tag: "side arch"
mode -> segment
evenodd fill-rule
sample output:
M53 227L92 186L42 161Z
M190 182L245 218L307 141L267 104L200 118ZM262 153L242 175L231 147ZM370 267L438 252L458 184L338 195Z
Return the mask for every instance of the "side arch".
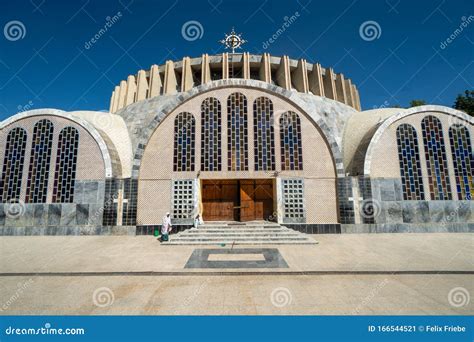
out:
M113 176L120 176L120 168L113 168L112 163L113 158L112 158L107 144L101 133L92 125L86 121L61 110L45 108L46 109L37 109L16 114L5 120L0 123L0 130L4 129L13 123L19 120L35 116L49 116L47 115L55 116L70 120L83 127L94 139L98 145L101 152L105 168L105 177L109 178Z
M465 122L474 125L474 119L463 112L445 106L431 105L425 105L403 110L399 113L392 116L385 120L377 129L370 142L365 155L364 166L364 176L370 176L374 150L377 144L387 129L396 121L411 115L426 112L436 112L449 115L452 117L453 122Z

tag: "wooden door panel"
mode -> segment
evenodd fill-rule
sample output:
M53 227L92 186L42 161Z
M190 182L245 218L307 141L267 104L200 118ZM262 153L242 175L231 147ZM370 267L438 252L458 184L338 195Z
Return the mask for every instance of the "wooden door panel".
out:
M235 220L235 211L234 207L238 205L238 188L237 181L229 180L219 181L221 180L203 180L202 187L203 217L204 221L220 221Z

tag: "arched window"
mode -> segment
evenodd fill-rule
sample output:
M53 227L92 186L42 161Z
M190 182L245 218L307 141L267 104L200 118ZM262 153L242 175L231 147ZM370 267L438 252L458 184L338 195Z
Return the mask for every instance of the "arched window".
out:
M192 114L187 112L182 112L177 115L175 119L174 130L174 171L194 171L195 159L195 120Z
M450 200L452 199L449 175L448 171L446 155L444 139L441 123L439 119L433 116L426 116L421 122L428 175L431 200Z
M73 201L75 180L76 176L77 159L79 140L79 135L78 130L73 127L66 127L60 131L57 149L55 172L52 203L72 203Z
M396 133L398 149L398 153L402 185L404 200L424 200L424 193L419 151L417 134L415 128L408 124L401 124L397 129Z
M37 122L34 127L33 134L27 187L26 192L25 202L30 203L45 203L47 199L48 184L50 167L52 142L53 140L53 126L52 122L46 119L44 119Z
M459 200L471 200L474 195L473 177L474 165L474 158L471 143L469 130L464 125L457 124L450 127L449 132L449 136L453 160L457 191Z
M20 198L21 187L24 163L27 139L27 134L25 130L17 127L13 129L8 133L5 150L2 174L2 177L0 181L0 202L5 203L14 201L17 202Z
M247 99L242 93L233 93L228 97L227 104L227 111L228 113L227 118L228 148L228 171L248 171L248 128L247 123L248 119L247 110Z
M222 160L221 159L221 136L222 132L221 125L221 103L215 98L211 97L206 99L202 102L201 109L201 171L221 171Z
M295 113L290 111L281 115L279 120L281 153L281 168L283 171L288 170L303 170L302 149L301 126L300 117Z
M253 108L254 120L254 148L255 170L258 171L262 171L275 170L275 153L274 130L273 104L271 100L265 97L259 97L254 102Z

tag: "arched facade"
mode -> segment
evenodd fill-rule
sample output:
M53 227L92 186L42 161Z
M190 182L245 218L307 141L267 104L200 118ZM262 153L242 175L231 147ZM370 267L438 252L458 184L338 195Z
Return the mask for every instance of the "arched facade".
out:
M3 224L8 225L22 226L22 231L36 229L37 234L49 230L59 234L64 233L68 229L78 231L80 226L101 226L104 201L104 190L108 172L112 173L109 150L99 133L90 124L63 112L51 110L37 110L14 116L0 126L0 158L3 162L2 169L3 190L1 208L5 214ZM18 209L22 214L19 218L13 213ZM18 203L20 209L11 207L13 202Z
M449 108L437 106L422 106L400 111L383 122L371 137L365 155L364 177L370 180L371 188L370 199L374 201L377 208L373 219L374 223L386 226L393 230L395 225L403 231L424 231L428 230L443 231L466 231L473 220L471 216L473 205L471 200L472 168L472 142L473 119L461 112Z
M265 54L261 56L244 54L227 55L189 59L141 70L116 87L111 100L111 113L88 111L67 112L51 109L39 109L18 114L0 123L0 234L150 234L169 210L177 230L189 228L195 215L199 212L205 221L273 221L306 233L377 232L472 231L474 227L473 183L474 157L472 153L474 120L462 112L442 106L424 106L407 109L381 108L361 112L357 90L350 80L318 65Z
M224 87L193 96L172 110L160 121L147 142L141 159L138 180L137 225L155 225L160 223L163 211L171 210L181 223L188 223L197 212L201 212L205 220L241 220L270 219L284 223L338 224L337 187L336 167L330 146L318 127L307 113L302 112L294 103L270 92L252 88ZM208 167L192 170L175 171L173 167L176 156L171 132L176 132L176 121L182 113L188 113L196 118L196 139L192 157L202 162L203 156L221 156L221 168L225 171L212 170ZM294 152L297 157L294 167L282 168L280 151ZM200 139L210 140L211 130L220 130L221 137L206 145ZM288 131L288 115L296 121ZM210 124L211 116L220 120L220 124ZM247 207L235 214L234 207ZM155 196L156 192L161 194L158 202ZM208 110L211 102L213 106L213 111ZM300 167L304 158L305 168ZM225 205L233 207L230 211ZM312 158L317 153L318 159ZM285 125L277 124L283 121Z

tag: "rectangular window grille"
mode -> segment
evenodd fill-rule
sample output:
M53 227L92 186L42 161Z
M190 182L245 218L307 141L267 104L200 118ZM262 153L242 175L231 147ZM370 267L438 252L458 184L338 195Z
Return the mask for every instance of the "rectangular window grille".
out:
M284 218L289 219L297 220L305 218L304 201L304 181L301 179L282 179L283 204L284 214Z
M77 129L69 126L61 130L58 141L56 161L54 181L53 192L53 203L73 203L75 181L76 177L77 160L79 141L79 133Z
M452 198L450 182L447 163L445 145L442 127L440 120L434 116L429 115L424 118L421 124L422 128L428 176L431 200L451 200Z
M456 124L449 127L449 136L456 182L456 188L459 200L471 200L474 195L474 185L473 181L474 165L474 161L469 130L464 125Z
M268 171L275 170L275 152L274 129L273 104L271 100L265 97L260 97L255 100L253 107L254 121L254 153L255 171Z
M16 202L20 199L20 195L23 171L27 138L27 134L25 130L21 128L15 128L10 131L8 135L5 150L2 177L0 181L0 202Z
M53 141L53 125L51 121L44 119L35 124L33 134L28 177L27 190L25 200L26 203L46 203L47 198L48 184L50 168L52 143Z
M193 218L194 210L194 180L174 180L172 190L172 219L177 220L184 220Z
M221 137L222 133L221 122L221 103L215 98L211 97L203 100L201 107L201 171L221 171Z
M118 211L117 207L118 191L120 187L120 180L114 179L107 179L105 182L104 210L103 215L103 226L115 226L117 223L117 211Z
M137 207L138 183L138 179L132 179L128 178L123 180L123 193L124 201L123 206L122 221L122 225L136 225Z
M424 193L420 159L417 134L415 129L413 126L406 124L401 124L397 129L396 135L397 139L398 153L400 169L404 200L424 200Z
M227 104L227 121L228 129L227 127L228 141L228 171L248 171L248 130L247 123L248 119L247 112L247 99L242 93L233 93L228 97Z
M281 166L282 170L303 170L302 147L302 143L301 122L299 116L295 113L290 111L281 115L279 122L280 134Z
M194 171L195 157L195 119L191 113L183 112L177 115L175 119L174 132L174 148L173 171Z

